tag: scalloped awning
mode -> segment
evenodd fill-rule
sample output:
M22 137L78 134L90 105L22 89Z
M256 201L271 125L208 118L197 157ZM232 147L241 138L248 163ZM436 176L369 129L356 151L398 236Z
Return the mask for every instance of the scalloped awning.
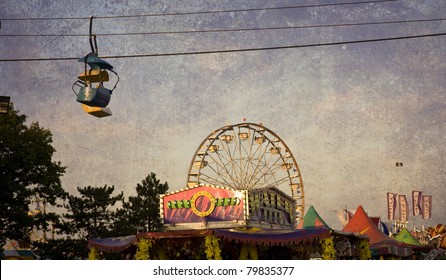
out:
M182 238L201 237L213 235L227 241L233 241L243 243L250 243L258 245L272 246L283 245L293 245L311 243L316 240L324 238L330 237L330 230L325 228L305 229L292 229L270 230L254 228L248 229L229 229L207 230L187 230L160 232L147 232L125 237L105 238L94 238L89 240L88 245L89 248L94 247L101 251L122 251L137 243L140 238L163 239Z
M279 230L253 229L249 230L233 229L222 229L214 230L214 235L225 240L246 243L252 243L258 245L276 246L291 245L291 244L296 245L302 243L311 243L315 240L330 237L330 230L326 228L316 228L314 229L287 229Z
M138 239L136 235L132 235L130 236L119 237L105 238L94 238L89 240L88 243L88 248L94 247L99 250L102 251L120 251L124 250L137 243Z

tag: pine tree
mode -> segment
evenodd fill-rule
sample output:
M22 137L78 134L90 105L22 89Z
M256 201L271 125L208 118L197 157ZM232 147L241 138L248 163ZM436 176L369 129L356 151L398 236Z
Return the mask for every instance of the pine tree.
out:
M65 233L77 236L81 239L87 239L95 237L110 237L114 215L114 210L113 208L117 202L123 200L123 193L113 196L114 186L110 187L106 185L103 187L78 187L77 189L81 196L70 195L68 198L68 202L65 206L67 213L62 216L66 219L63 225Z
M159 179L156 178L156 174L152 172L139 184L137 184L136 189L137 195L128 197L128 201L124 201L122 208L116 211L117 216L115 222L115 233L121 235L128 235L135 234L139 232L158 231L162 230L162 224L159 215L159 195L168 191L168 183L161 184Z

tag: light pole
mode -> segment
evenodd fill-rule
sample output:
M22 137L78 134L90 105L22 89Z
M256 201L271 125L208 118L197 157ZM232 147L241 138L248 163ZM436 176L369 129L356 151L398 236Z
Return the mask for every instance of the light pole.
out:
M8 96L0 96L0 114L8 114L10 101L10 97Z
M398 193L397 194L397 200L399 200L400 194L400 189L398 183L398 169L399 167L403 167L403 163L401 162L397 162L395 163L396 169L396 188ZM398 232L400 229L402 225L402 223L399 218L398 220L395 221L395 225L396 229L395 232Z

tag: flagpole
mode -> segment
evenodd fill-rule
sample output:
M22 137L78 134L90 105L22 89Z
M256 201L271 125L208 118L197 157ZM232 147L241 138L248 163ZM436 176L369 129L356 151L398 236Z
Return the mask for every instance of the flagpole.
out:
M396 187L398 196L397 197L398 202L399 206L399 218L397 221L398 226L396 229L395 235L397 232L397 228L399 232L399 230L401 226L402 222L401 211L401 204L400 195L401 191L400 186L398 183L398 167L403 167L403 163L401 162L396 162L395 167L396 165Z

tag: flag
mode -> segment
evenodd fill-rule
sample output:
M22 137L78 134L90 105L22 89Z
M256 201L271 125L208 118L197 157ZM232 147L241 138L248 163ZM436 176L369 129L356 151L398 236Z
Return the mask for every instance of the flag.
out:
M421 200L422 196L422 192L420 191L412 191L413 212L413 215L416 216L421 215L422 211L422 207L421 205L422 201Z
M423 210L422 217L423 219L427 219L431 218L432 212L432 196L424 196L423 194L422 199L422 212Z
M396 197L398 195L391 193L388 192L387 195L388 216L389 221L390 220L394 220L395 218L395 212L397 204Z
M408 214L408 209L407 200L405 195L399 195L399 207L400 221L403 222L407 222L408 220L409 212Z

